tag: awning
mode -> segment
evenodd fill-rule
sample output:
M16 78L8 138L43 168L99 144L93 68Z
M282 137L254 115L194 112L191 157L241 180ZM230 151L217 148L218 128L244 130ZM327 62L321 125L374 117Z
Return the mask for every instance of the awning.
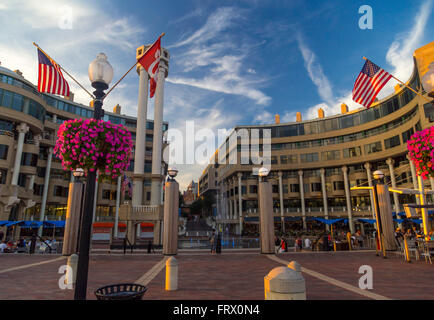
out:
M25 221L8 221L8 224L7 222L6 227L8 227L16 225L21 223Z
M337 222L343 221L341 222L347 223L344 221L348 219L341 218L335 219L327 219L316 217L308 217L308 219L310 219L318 221L324 223L328 225L331 225Z
M67 223L63 220L59 220L61 221L44 221L44 227L49 228L61 228L65 227L65 223Z
M370 224L374 224L376 223L376 219L369 219L359 218L358 220L362 222L368 223Z
M9 223L11 221L0 221L0 226L3 226Z

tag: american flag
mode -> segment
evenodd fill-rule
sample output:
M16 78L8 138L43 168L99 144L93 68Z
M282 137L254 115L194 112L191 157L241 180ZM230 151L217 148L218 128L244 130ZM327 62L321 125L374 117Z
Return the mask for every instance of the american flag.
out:
M131 198L132 194L132 187L131 182L128 178L125 173L124 174L121 190L122 193L125 193L127 186L128 188L128 193Z
M56 94L64 96L69 96L70 94L69 86L67 82L64 78L59 65L54 62L53 60L48 57L38 48L39 69L38 84L38 91L41 92Z
M392 76L378 66L373 63L369 60L367 60L364 65L355 83L352 93L352 97L354 101L368 108L370 107L377 95Z

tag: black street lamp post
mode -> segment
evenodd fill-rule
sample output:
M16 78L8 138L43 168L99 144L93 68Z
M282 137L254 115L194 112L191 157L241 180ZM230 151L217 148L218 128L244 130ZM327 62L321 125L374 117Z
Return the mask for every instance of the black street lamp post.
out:
M89 259L89 253L91 237L93 214L94 201L96 178L96 169L93 171L89 171L87 178L85 196L85 200L81 223L79 245L79 256L77 268L77 274L74 298L76 300L86 300ZM92 86L96 89L94 92L95 98L93 101L94 113L93 118L97 120L102 119L104 115L103 104L104 90L106 90L113 77L113 70L111 66L108 62L105 54L100 53L94 61L89 66L89 76Z

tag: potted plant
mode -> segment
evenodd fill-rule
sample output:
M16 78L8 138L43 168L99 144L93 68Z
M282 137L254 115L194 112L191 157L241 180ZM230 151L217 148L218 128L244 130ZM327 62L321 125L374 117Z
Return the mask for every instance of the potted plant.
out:
M434 177L434 151L433 147L434 143L434 126L431 127L418 132L414 133L411 137L407 142L408 154L411 160L415 165L417 172L423 179L427 179L430 177Z

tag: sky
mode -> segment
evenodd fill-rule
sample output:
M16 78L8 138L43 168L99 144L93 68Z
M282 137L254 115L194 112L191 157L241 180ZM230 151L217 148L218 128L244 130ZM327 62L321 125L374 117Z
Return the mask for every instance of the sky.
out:
M185 131L186 121L194 121L196 130L210 129L217 135L217 129L230 129L237 125L274 123L274 115L279 114L282 122L293 122L297 111L301 112L304 119L317 118L317 108L322 107L327 117L340 112L340 104L344 102L353 110L362 107L351 101L351 91L355 80L363 65L365 56L404 82L408 80L413 69L412 55L415 49L434 40L433 0L369 1L351 1L341 0L319 1L246 0L232 1L215 0L103 1L61 0L0 0L0 62L3 67L21 70L25 78L37 84L37 54L32 42L36 42L64 68L90 90L87 67L99 52L104 52L114 69L114 81L120 78L135 62L135 49L141 45L153 43L163 31L162 46L170 51L169 73L164 90L164 120L169 122L169 127ZM121 104L123 114L137 116L138 76L134 69L106 99L104 109L111 111L114 105ZM180 188L184 189L193 178L196 182L205 166L204 162L191 165L178 164ZM359 13L359 8L364 5L372 7L373 21L372 29L361 29L358 22L364 13ZM89 99L86 93L69 80L76 101L88 105ZM380 99L392 93L395 83L392 79L379 95ZM147 118L153 119L153 99L149 99Z

